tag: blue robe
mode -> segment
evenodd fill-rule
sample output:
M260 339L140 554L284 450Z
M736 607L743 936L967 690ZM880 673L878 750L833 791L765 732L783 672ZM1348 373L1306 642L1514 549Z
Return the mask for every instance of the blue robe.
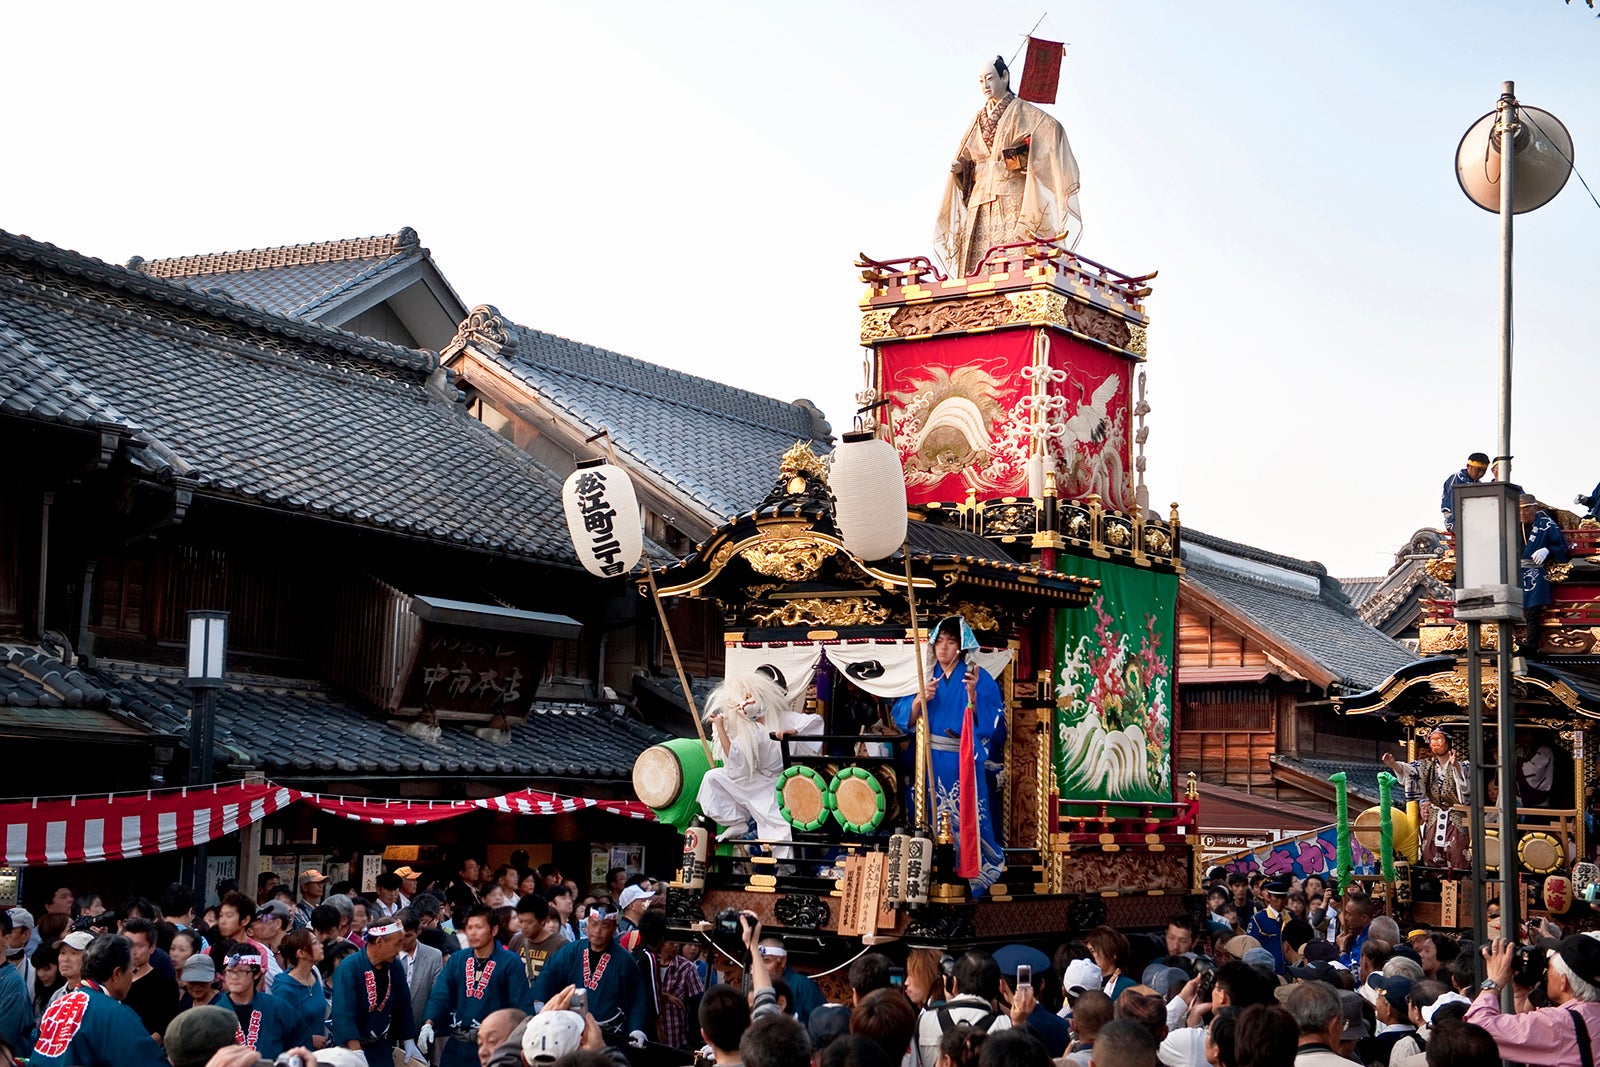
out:
M1453 531L1453 519L1454 491L1457 486L1473 485L1478 483L1470 477L1464 468L1447 477L1444 481L1442 490L1441 507L1446 531Z
M614 940L603 953L595 953L586 937L567 945L548 956L533 987L533 1000L538 1003L545 1002L568 986L585 986L584 971L585 951L589 956L588 1012L602 1025L619 1025L626 1031L646 1031L648 1020L648 1006L645 1002L646 991L637 965L632 956Z
M470 947L452 954L435 980L424 1011L425 1021L433 1022L437 1037L447 1037L452 1030L469 1029L495 1011L510 1007L532 1014L531 991L523 962L519 956L496 944L487 960L479 961ZM445 1042L439 1061L442 1067L477 1067L479 1062L476 1044L459 1038ZM474 975L469 983L466 968L470 961Z
M932 670L938 686L928 710L932 752L935 827L940 816L948 812L959 858L960 793L960 738L967 701L965 670L978 670L974 727L974 749L979 765L976 777L980 847L980 872L970 885L974 896L982 896L1004 871L1004 858L995 828L995 812L991 803L989 775L1002 764L985 767L1002 752L1006 728L1003 703L998 685L985 669L961 661L946 675L936 662ZM909 730L913 697L901 697L893 707L894 722L903 730Z
M1564 534L1556 522L1543 511L1538 511L1530 527L1522 553L1521 583L1524 608L1541 608L1553 602L1553 594L1543 566L1552 563L1567 562L1569 555ZM1548 549L1549 553L1543 565L1532 562L1533 553L1541 548Z
M826 1003L826 999L812 978L787 966L780 977L788 984L793 995L790 1007L802 1024L807 1023L812 1012Z
M292 1009L282 1000L270 994L262 993L254 996L249 1005L238 1005L229 997L220 1005L234 1012L240 1023L236 1042L255 1048L262 1059L273 1060L296 1044L292 1041L299 1033L299 1021Z
M350 1041L360 1041L369 1067L392 1067L394 1046L414 1036L416 1028L412 1018L411 999L403 965L392 962L385 967L389 987L382 993L377 992L375 978L369 987L369 979L376 971L365 950L348 955L335 970L332 983L332 1007L330 1021L331 1044L345 1048Z
M78 990L64 995L46 1010L40 1021L37 1043L28 1063L42 1067L166 1067L168 1060L158 1044L153 1040L136 1013L91 983L85 982Z

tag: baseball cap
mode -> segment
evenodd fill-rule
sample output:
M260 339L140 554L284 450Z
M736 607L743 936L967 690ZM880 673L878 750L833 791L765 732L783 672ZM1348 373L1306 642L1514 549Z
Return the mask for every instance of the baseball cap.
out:
M633 885L623 889L618 902L618 910L625 910L637 901L652 899L656 894L638 885Z
M1223 944L1222 949L1234 958L1242 960L1246 952L1252 949L1258 949L1262 947L1261 943L1254 937L1246 934L1234 936Z
M1440 995L1433 1003L1420 1011L1426 1025L1432 1026L1435 1014L1443 1006L1452 1003L1471 1004L1470 999L1459 993L1452 991Z
M1081 991L1100 988L1103 983L1103 977L1097 965L1090 959L1074 959L1067 965L1063 979L1063 985L1070 996L1073 989Z
M409 866L402 866L393 872L395 875L403 880L418 879L421 873Z
M280 899L275 898L266 902L258 908L255 914L255 919L275 918L282 922L288 922L291 918L291 913L286 903Z
M1375 1007L1380 997L1387 999L1392 1009L1402 1014L1407 1011L1407 1000L1413 984L1409 978L1394 976L1386 976L1380 973L1370 974L1361 993Z
M216 980L217 976L216 966L212 958L204 953L197 953L186 959L179 975L179 982L211 982Z
M32 930L35 926L35 920L31 913L25 908L19 906L8 909L8 914L11 920L13 929L27 929Z
M239 1024L233 1010L214 1005L203 1005L194 1007L177 1014L165 1030L163 1048L174 1067L204 1067L219 1050L233 1045Z
M582 1016L572 1011L550 1011L540 1013L529 1020L522 1039L522 1053L525 1062L531 1065L547 1065L580 1048L585 1024Z
M74 931L67 934L55 942L56 947L68 947L80 952L84 952L94 939L94 935L87 931Z
M827 1004L812 1010L807 1025L807 1031L813 1050L819 1051L827 1046L834 1040L850 1032L851 1009L841 1004Z
M1287 973L1294 978L1310 981L1324 981L1336 988L1342 988L1335 969L1332 964L1326 961L1314 961L1300 965L1292 966L1287 969Z
M299 880L299 884L318 883L328 881L328 878L315 868L310 868L301 873Z
M1251 967L1271 973L1276 971L1276 962L1271 952L1263 948L1258 947L1249 949L1242 956L1242 962Z
M1361 995L1352 990L1340 990L1338 994L1341 1014L1345 1028L1341 1036L1341 1041L1354 1041L1364 1039L1371 1036L1365 1020Z
M1042 951L1028 946L1013 944L1008 944L996 950L992 955L1002 975L1009 979L1014 979L1020 966L1031 966L1036 977L1050 968L1050 960Z

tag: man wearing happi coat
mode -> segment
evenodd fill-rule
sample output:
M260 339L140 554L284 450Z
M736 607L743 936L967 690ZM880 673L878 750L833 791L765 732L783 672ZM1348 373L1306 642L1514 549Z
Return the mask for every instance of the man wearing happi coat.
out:
M541 1006L570 985L587 991L588 1012L602 1028L628 1031L629 1044L642 1048L647 1040L645 1030L649 1022L646 992L638 966L631 954L615 941L617 914L598 905L591 909L586 920L586 938L566 945L548 957L533 986L533 998L536 1006Z
M427 1002L424 1020L419 1030L418 1045L426 1053L436 1038L446 1038L438 1060L440 1067L475 1067L479 1062L476 1029L494 1011L510 1007L531 1014L531 989L522 959L499 944L493 910L479 904L466 913L464 928L468 946L451 955L435 982Z
M1055 239L1082 225L1078 203L1079 171L1061 124L1038 107L1018 99L1010 90L1008 65L998 56L984 65L979 79L985 102L958 146L936 225L935 244L949 274L962 277L974 272L990 247L1018 241Z
M962 825L963 817L976 820L978 856L965 856L966 845L956 832L957 870L976 872L969 875L973 896L981 896L1005 869L991 795L991 775L1002 769L1006 727L1003 701L998 684L988 671L967 659L979 646L968 624L958 616L951 616L938 623L931 642L934 664L923 694L899 698L892 710L896 725L909 732L926 706L930 726L935 826L946 817L953 831ZM969 702L973 709L971 725L971 796L965 796L962 787L962 739Z
M402 943L402 922L392 916L367 929L365 947L345 958L334 971L330 1015L331 1044L363 1052L369 1067L392 1067L394 1047L400 1043L406 1054L424 1059L411 1036L415 1031L409 990L404 967L395 964Z
M1422 819L1419 829L1422 862L1428 866L1458 871L1468 870L1469 838L1465 812L1453 810L1454 806L1467 804L1470 798L1471 764L1457 757L1443 729L1435 728L1429 735L1429 755L1407 763L1397 762L1391 753L1385 753L1381 760L1403 783L1408 801L1421 798Z
M1541 626L1546 609L1553 601L1553 591L1545 568L1551 564L1568 562L1570 555L1563 531L1530 493L1519 496L1519 517L1527 536L1521 555L1521 584L1526 621L1526 648L1538 652Z

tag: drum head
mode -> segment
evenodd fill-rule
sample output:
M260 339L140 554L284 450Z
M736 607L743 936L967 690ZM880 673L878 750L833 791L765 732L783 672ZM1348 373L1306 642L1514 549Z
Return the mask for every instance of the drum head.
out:
M677 752L662 745L656 745L643 751L637 758L632 773L634 790L639 799L653 809L669 808L681 795L683 788L683 768Z
M1549 874L1562 866L1562 851L1560 843L1553 835L1542 831L1535 831L1524 834L1519 840L1517 846L1518 857L1524 867L1535 874Z
M887 802L882 784L868 771L859 767L847 767L837 773L830 786L834 802L834 817L846 831L854 833L871 833L882 823L886 814Z
M798 830L813 831L824 825L832 809L833 801L821 776L810 767L796 765L785 769L780 776L776 791L776 798L781 812L789 823Z

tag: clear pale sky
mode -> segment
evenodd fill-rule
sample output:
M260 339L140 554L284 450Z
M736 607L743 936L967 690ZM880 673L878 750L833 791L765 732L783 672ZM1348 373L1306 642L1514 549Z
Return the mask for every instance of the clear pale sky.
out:
M931 222L953 149L980 101L975 76L986 57L1012 54L1043 11L1039 35L1070 42L1056 106L1083 172L1084 254L1132 274L1160 269L1150 300L1150 480L1155 504L1180 501L1187 525L1325 564L1338 575L1380 574L1414 528L1436 522L1440 481L1472 450L1494 451L1497 387L1497 221L1461 195L1452 168L1458 138L1513 78L1522 102L1555 112L1573 134L1578 167L1600 188L1600 22L1580 1L1504 0L1497 3L803 3L24 5L7 12L8 158L0 173L0 226L114 262L417 229L468 306L489 302L522 323L781 397L811 397L844 429L860 379L855 253L885 258L930 251ZM1561 504L1600 479L1594 436L1600 304L1593 296L1600 212L1575 178L1551 205L1518 219L1514 480Z

